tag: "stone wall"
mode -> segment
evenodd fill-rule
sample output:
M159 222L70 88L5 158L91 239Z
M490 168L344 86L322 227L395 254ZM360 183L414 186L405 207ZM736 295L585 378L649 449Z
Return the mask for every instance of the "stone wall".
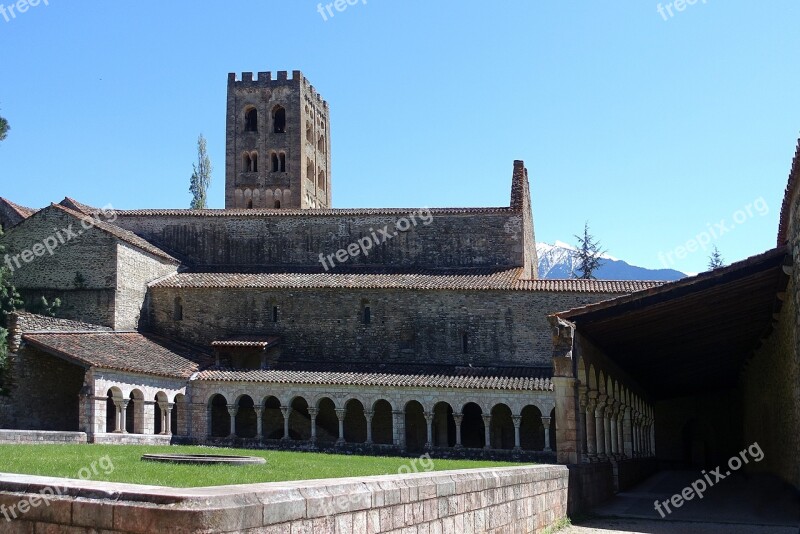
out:
M85 369L40 351L29 346L10 354L10 367L12 375L11 395L15 421L15 428L28 430L79 431L79 394L84 382Z
M19 505L46 488L59 493L44 506L40 503L10 523L13 532L64 531L80 534L101 531L110 533L239 533L281 534L289 532L311 532L318 534L348 532L381 533L395 532L532 533L541 531L566 515L569 472L564 466L528 466L500 469L482 469L343 479L248 485L224 488L170 489L5 474L0 481L0 503L7 510L19 511Z
M201 266L224 265L253 266L309 266L321 268L320 254L329 255L375 233L381 241L385 239L378 230L386 228L392 233L398 220L409 217L416 210L353 210L364 215L349 215L345 209L342 214L328 212L301 214L260 215L224 214L140 215L135 212L119 212L116 224L158 244L170 252L186 257L190 262ZM366 257L362 254L348 260L347 266L361 265L428 268L525 266L524 221L523 213L502 208L493 210L431 210L433 221L425 226L420 215L416 216L417 224L374 247Z
M82 432L71 432L20 430L0 430L0 444L83 444L87 443L87 435Z
M764 453L764 459L759 463L750 462L746 468L755 472L772 472L800 489L800 462L797 455L800 450L800 352L797 332L799 292L795 281L787 288L787 296L778 322L772 334L749 362L742 376L742 395L744 446L757 442Z
M485 366L533 365L550 366L552 349L550 331L546 316L554 310L567 309L612 297L607 294L531 292L525 291L448 291L325 289L285 290L253 289L241 290L219 289L181 289L156 287L151 289L151 302L155 331L204 346L212 341L240 334L282 336L283 358L289 360L387 362L411 363L415 362ZM183 303L183 320L177 321L174 316L174 301L179 295ZM363 325L362 308L369 301L372 319L371 324ZM279 322L273 323L272 306L279 307ZM463 353L463 334L468 336L468 351Z
M146 311L144 317L140 317L145 308L148 289L147 284L177 271L177 266L166 260L160 259L140 251L124 243L118 243L117 248L117 268L115 301L114 310L115 316L114 325L117 330L134 330L140 326L140 318L146 322Z
M42 210L12 229L0 239L10 257L13 270L11 280L29 307L43 295L52 301L56 296L63 301L59 313L64 317L112 326L114 319L114 300L113 293L116 283L116 239L94 227L85 230L80 221L58 209L53 208ZM55 239L58 245L50 255L45 249L42 255L36 256L31 253L44 250L43 241ZM26 263L21 255L27 253L30 261ZM64 243L58 242L59 236Z
M568 515L572 516L583 513L597 505L602 503L614 497L613 468L610 462L570 465L569 470L568 496L569 504Z

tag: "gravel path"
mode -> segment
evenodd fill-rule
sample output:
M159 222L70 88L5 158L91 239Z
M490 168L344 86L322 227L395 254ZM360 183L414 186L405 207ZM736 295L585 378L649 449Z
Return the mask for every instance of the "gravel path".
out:
M629 519L597 518L581 522L559 532L559 534L798 534L798 527L755 526L751 525L736 525L716 523L701 523L666 521L653 521Z

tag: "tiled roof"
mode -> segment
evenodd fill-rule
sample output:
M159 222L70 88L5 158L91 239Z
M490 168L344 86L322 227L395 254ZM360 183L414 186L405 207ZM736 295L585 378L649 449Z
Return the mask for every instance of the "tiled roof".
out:
M151 243L131 232L123 229L113 224L109 223L93 218L93 226L133 246L151 254L171 261L177 265L180 261ZM51 204L51 207L62 211L70 215L79 219L84 219L88 215L78 212L59 204Z
M201 372L195 379L205 381L236 382L252 382L285 384L398 387L483 389L530 391L552 391L553 387L549 376L544 376L540 368L512 368L505 372L501 369L494 369L495 373L449 374L397 374L378 372L296 371L290 370L242 370L212 369Z
M350 208L330 209L209 209L201 210L179 209L156 209L122 210L116 211L117 215L123 217L159 216L214 217L260 217L303 216L315 217L336 216L404 216L413 213L418 213L422 210L430 212L434 216L438 215L477 214L509 214L515 211L508 207L467 207L465 208Z
M92 367L187 379L202 367L212 363L208 355L196 348L155 336L134 333L112 332L37 332L23 334L24 341L41 350L88 367Z
M100 212L97 208L81 203L69 197L65 197L59 204L60 205L86 215L94 214Z
M655 296L672 296L702 289L708 285L717 283L739 273L761 268L785 261L789 250L785 245L776 248L740 261L727 266L689 277L657 285L644 290L584 305L576 308L555 313L550 315L571 320L578 316L635 302L642 301Z
M19 205L5 198L0 197L0 202L5 204L12 210L16 213L23 218L27 218L37 212L38 210L31 208Z
M627 293L659 286L662 282L584 280L520 280L521 268L481 268L469 269L428 270L424 269L406 270L367 270L360 272L335 269L329 272L300 270L256 273L180 273L155 282L151 287L164 288L218 288L231 289L264 288L298 289L305 288L341 288L443 290L509 290L555 292L600 293Z
M800 184L800 139L799 139L792 165L781 209L779 224L779 229L777 241L777 246L782 246L786 244L788 239L789 223L790 212L792 207L791 203L797 188Z
M266 349L267 347L277 345L280 341L280 337L275 336L263 337L258 338L249 336L245 337L238 337L233 339L213 341L210 346L217 348L234 348L238 347L247 348L257 348Z

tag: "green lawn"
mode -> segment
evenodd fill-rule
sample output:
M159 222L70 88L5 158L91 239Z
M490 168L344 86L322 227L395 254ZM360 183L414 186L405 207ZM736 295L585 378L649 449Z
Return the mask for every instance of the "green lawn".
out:
M196 487L326 478L378 475L431 470L447 470L520 465L507 462L381 457L276 451L236 450L204 447L80 445L0 445L0 472L72 478L85 478L88 473L91 480L177 487ZM267 465L231 466L201 466L166 464L140 461L141 454L159 452L250 455L264 457Z

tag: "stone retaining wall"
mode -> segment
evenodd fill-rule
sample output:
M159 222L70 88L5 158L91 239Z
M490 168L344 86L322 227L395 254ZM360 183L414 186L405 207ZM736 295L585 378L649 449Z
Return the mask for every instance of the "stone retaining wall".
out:
M75 534L101 531L108 533L244 533L276 534L290 532L328 533L441 532L475 533L482 532L536 533L566 516L568 472L565 466L529 466L497 469L483 469L370 477L189 489L178 489L12 475L0 476L0 509L16 512L17 518L7 523L0 515L0 529L4 532L69 532ZM56 492L45 504L39 496L41 492ZM20 514L20 503L28 503L26 513Z
M12 430L0 429L0 444L83 444L87 443L87 435L82 432L64 432L42 431L18 430ZM0 518L0 525L2 525L2 518ZM1 527L0 531L3 531Z

